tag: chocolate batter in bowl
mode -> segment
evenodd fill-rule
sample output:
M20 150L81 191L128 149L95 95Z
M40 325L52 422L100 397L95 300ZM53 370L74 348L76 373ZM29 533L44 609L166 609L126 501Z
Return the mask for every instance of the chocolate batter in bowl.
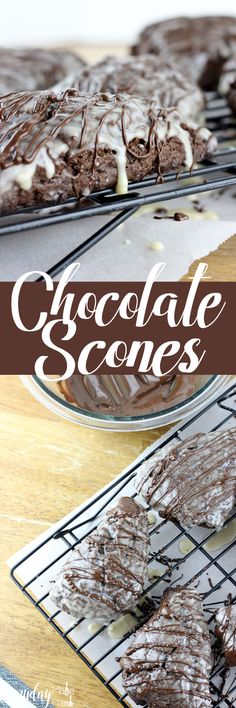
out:
M174 375L159 377L150 374L128 375L83 375L77 374L59 384L59 389L69 403L75 404L80 408L94 413L106 415L133 417L152 414L175 406L189 398L194 394L205 377L194 376Z
M21 377L24 384L33 395L50 410L75 423L99 429L117 431L128 431L149 429L169 424L177 421L188 415L196 413L222 391L223 387L227 384L229 377L213 375L170 375L159 378L151 374L125 375L87 375L75 374L65 381L59 382L53 376L51 381L44 381L35 376L25 376Z

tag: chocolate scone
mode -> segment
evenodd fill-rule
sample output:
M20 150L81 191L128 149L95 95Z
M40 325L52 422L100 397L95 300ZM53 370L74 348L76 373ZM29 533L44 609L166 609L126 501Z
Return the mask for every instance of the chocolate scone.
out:
M230 604L226 606L219 609L216 614L216 622L217 624L215 632L216 636L222 641L226 661L229 666L236 666L236 604Z
M175 106L181 116L187 120L201 120L201 115L204 108L204 97L202 91L190 77L178 70L174 64L169 61L164 62L161 57L146 54L135 57L120 57L109 56L102 61L91 67L87 67L80 72L65 79L56 89L73 87L82 92L88 91L93 93L108 92L114 94L125 94L144 97L150 101L151 97L160 106L167 108Z
M135 483L136 490L145 500L148 504L157 509L162 517L169 519L176 519L185 527L196 525L220 529L223 525L234 505L236 492L236 428L220 432L198 433L177 444L171 443L165 448L159 450L139 468Z
M40 49L26 49L0 48L0 95L3 95L19 91L33 91L39 89L46 89L62 79L72 72L79 72L80 69L85 66L85 62L78 56L69 51Z
M132 50L135 55L147 53L160 55L163 60L172 59L176 62L176 66L190 73L198 81L200 86L205 90L216 89L224 64L236 47L236 17L222 16L204 17L179 17L156 23L149 26L142 31L138 43Z
M232 111L236 116L236 48L233 54L229 60L225 63L221 77L219 85L219 93L225 96Z
M158 377L151 374L125 375L88 375L76 374L63 381L58 383L59 389L69 403L75 403L80 409L99 414L122 416L135 416L149 414L178 404L193 395L202 383L202 377L181 374Z
M223 95L227 95L229 91L231 86L236 80L236 46L234 51L230 57L225 63L222 72L219 84L219 93Z
M205 127L197 127L191 122L183 122L175 108L162 109L155 102L139 97L106 94L81 94L71 88L59 96L52 92L16 93L0 99L0 190L1 212L21 206L38 205L43 202L57 202L73 196L87 195L93 190L116 186L117 193L127 192L128 180L138 180L156 170L160 175L169 170L179 170L184 166L190 169L194 163L216 148L216 140Z
M207 708L212 705L209 687L209 679L211 668L211 650L209 630L204 618L201 598L196 591L179 587L165 591L158 610L144 626L136 632L130 645L120 661L123 672L122 676L124 689L137 705L146 705L150 708Z
M236 115L236 79L231 85L227 96L229 105L233 113ZM235 75L236 77L236 72Z
M73 550L68 555L65 564L59 574L50 592L50 596L54 603L61 609L76 617L94 618L107 624L135 606L143 592L145 584L148 579L147 566L149 547L148 520L146 511L129 497L124 497L119 500L116 507L108 510L100 525Z

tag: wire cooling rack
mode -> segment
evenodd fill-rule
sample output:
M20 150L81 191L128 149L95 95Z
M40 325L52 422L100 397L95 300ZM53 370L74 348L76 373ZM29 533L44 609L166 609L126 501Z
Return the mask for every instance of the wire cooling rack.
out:
M79 200L73 198L60 205L47 204L41 207L20 209L5 216L0 217L0 236L8 235L27 230L56 224L64 222L78 221L82 218L98 215L113 215L110 220L75 249L60 261L52 266L48 272L53 278L67 266L81 256L128 218L141 206L160 202L217 189L223 189L236 183L236 141L234 146L233 142L236 137L236 121L233 117L224 99L212 94L207 99L206 118L207 126L218 138L219 148L212 158L206 159L199 164L193 171L183 171L177 176L175 172L164 175L164 184L157 183L157 175L152 175L141 181L129 183L129 192L124 195L116 195L111 188L91 194L88 198L83 198Z
M79 656L123 707L135 705L123 690L121 672L117 657L121 657L129 643L132 632L118 640L110 635L107 627L101 627L91 635L88 620L81 619L71 624L72 617L56 608L48 596L51 585L68 552L95 529L102 510L113 507L121 495L137 496L134 489L133 480L139 466L144 459L148 459L158 448L163 447L171 441L181 441L193 433L214 430L221 430L235 426L236 410L236 383L234 383L217 399L208 405L203 411L173 430L148 451L125 472L75 514L55 532L48 536L16 563L10 572L15 583L71 648ZM149 567L156 570L162 567L164 575L154 578L150 575L149 585L146 591L153 602L157 603L165 588L179 584L187 587L196 588L202 597L212 640L214 660L210 683L213 706L223 708L235 706L236 694L236 682L235 671L226 669L220 645L214 634L214 613L226 600L229 594L235 602L236 593L235 540L214 550L209 548L209 541L217 534L208 529L196 528L186 531L178 522L163 521L156 512L156 520L154 525L150 527L150 546ZM183 541L191 544L186 555L182 555L180 545ZM143 623L147 617L144 604L139 624ZM224 526L235 523L236 510Z

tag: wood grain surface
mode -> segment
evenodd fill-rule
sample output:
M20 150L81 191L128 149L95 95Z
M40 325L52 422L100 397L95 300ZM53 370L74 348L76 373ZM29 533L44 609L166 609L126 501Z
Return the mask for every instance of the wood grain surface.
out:
M2 588L0 613L1 635L1 662L33 687L39 682L40 690L51 689L56 685L65 686L66 682L74 689L73 704L75 708L107 708L118 704L115 700L26 599L9 578L9 571L5 563L7 558L89 497L110 481L148 445L158 437L158 431L120 434L89 430L65 421L51 413L31 397L17 377L1 377L0 464L0 483L3 491L0 516L2 575L1 582Z
M71 424L53 414L33 399L23 386L19 377L1 377L0 440L0 473L2 496L0 519L1 539L0 549L2 564L0 617L1 631L1 662L33 688L38 683L37 690L51 692L54 705L62 705L63 700L56 687L65 687L67 682L74 692L72 698L74 708L107 708L118 705L116 701L24 597L9 578L9 571L6 565L7 558L89 497L110 481L148 445L156 439L164 429L137 433L118 434L90 430ZM236 268L236 237L232 237L215 252L207 257L212 280L235 280ZM104 54L104 48L84 48L82 53L93 62ZM124 54L124 48L115 47L115 53ZM185 278L191 277L195 263ZM106 48L106 53L114 52L114 48Z
M208 265L208 274L212 281L236 281L236 235L233 235L223 243L222 243L216 251L210 253L203 259ZM184 280L192 277L200 260L197 260L191 265L187 274L183 279Z

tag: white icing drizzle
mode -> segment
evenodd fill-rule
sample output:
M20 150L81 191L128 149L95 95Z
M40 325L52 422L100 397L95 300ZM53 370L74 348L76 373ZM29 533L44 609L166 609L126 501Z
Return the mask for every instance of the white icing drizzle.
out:
M69 88L75 88L80 92L90 92L95 93L108 91L113 94L125 93L155 100L156 104L164 108L174 106L178 109L180 115L186 120L195 120L202 122L204 107L204 99L202 91L190 77L178 70L174 64L163 60L159 57L144 54L136 57L129 56L121 57L109 56L100 62L91 67L86 67L82 71L70 75L54 86L54 90L59 94Z
M121 498L114 509L110 510L95 531L88 536L72 551L68 555L65 563L58 575L50 593L51 599L58 607L76 617L84 617L105 624L117 619L126 611L134 608L143 592L144 586L148 579L147 570L147 565L149 546L148 523L146 511L131 499Z
M126 635L127 633L135 628L138 620L134 617L128 613L122 617L115 621L110 624L107 631L110 637L115 640L119 639Z
M84 67L84 62L75 54L69 51L40 49L24 48L13 48L5 47L0 49L0 95L6 95L13 91L20 91L22 90L33 91L37 89L45 89L53 83L74 72L79 73ZM63 78L62 84L67 79Z
M222 73L219 84L219 91L222 95L226 95L230 89L230 85L236 80L236 48L234 48L234 50L233 54L225 64Z
M59 140L55 140L55 143L49 143L47 147L42 147L37 154L36 158L32 162L24 164L23 163L10 167L5 170L0 171L0 194L3 194L9 190L10 190L14 182L16 182L22 190L29 191L32 186L32 181L36 171L37 167L42 167L45 171L48 180L52 179L55 173L55 162L52 160L56 160L61 154L65 154L68 150L68 145Z
M185 127L181 124L181 118L175 109L171 108L161 110L156 103L137 97L102 95L81 95L74 92L72 96L65 94L56 112L44 122L39 118L40 136L36 140L29 124L33 114L37 117L37 108L41 101L48 99L46 92L26 95L24 104L13 117L0 123L0 137L2 141L0 156L8 146L7 132L10 128L15 130L18 124L24 121L29 132L27 137L19 138L18 153L22 155L21 162L2 168L0 178L0 195L11 189L14 182L27 191L31 188L34 175L38 166L43 167L49 181L54 176L55 166L61 155L67 152L74 156L84 150L96 150L95 168L103 158L98 153L99 148L108 149L113 152L116 160L118 176L116 189L118 193L126 193L128 185L126 165L130 143L135 139L139 142L139 152L135 146L132 150L137 158L144 161L148 158L145 147L149 142L149 150L160 150L165 143L175 137L184 150L184 164L189 170L192 166L193 158L190 130L197 130L199 136L211 151L216 148L216 140L205 127L198 128L192 124ZM32 161L24 163L24 151L32 139L33 134L33 147L35 156ZM3 100L5 116L14 102L14 94ZM20 94L16 94L15 98L20 100ZM56 130L57 135L53 138L52 133ZM85 184L85 190L90 186ZM73 117L75 110L77 115Z
M149 706L161 708L171 708L208 708L212 705L209 688L209 678L211 667L211 651L209 631L204 619L201 599L195 591L177 588L165 592L161 601L160 608L142 628L137 631L120 661L123 672L123 685L129 696L139 705L145 702Z
M236 26L235 17L207 16L199 17L180 17L168 19L151 25L145 28L141 33L139 42L134 49L136 54L140 55L144 52L161 57L163 62L171 60L185 73L186 77L192 76L197 81L201 80L202 73L207 69L208 78L213 66L216 66L216 74L220 69L218 65L220 59L225 60L235 53L236 39ZM209 69L209 59L211 64Z

